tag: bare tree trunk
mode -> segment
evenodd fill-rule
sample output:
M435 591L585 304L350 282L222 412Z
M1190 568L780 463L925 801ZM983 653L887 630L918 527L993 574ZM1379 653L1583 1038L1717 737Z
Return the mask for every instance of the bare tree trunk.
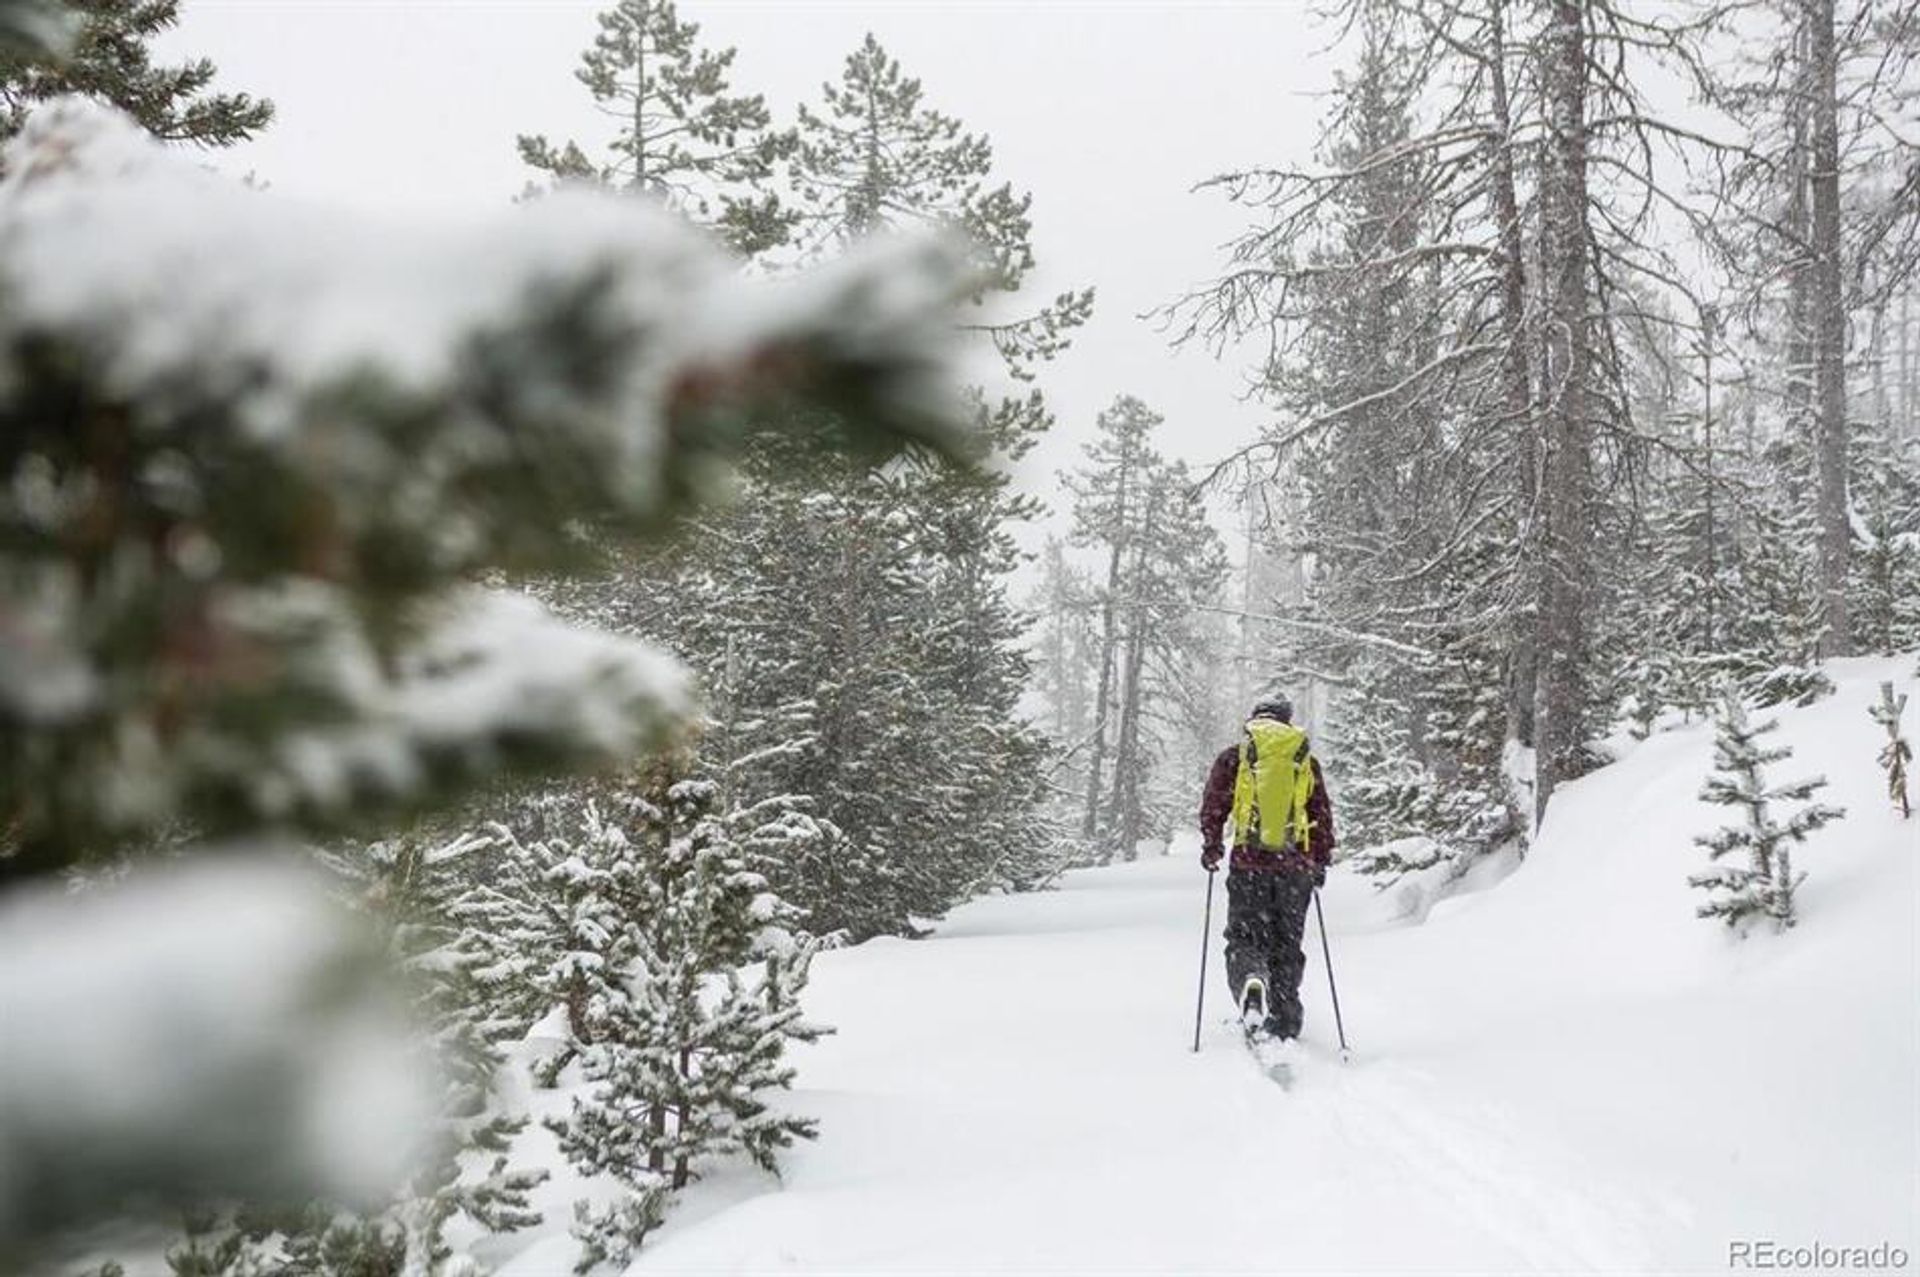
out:
M1587 144L1588 53L1583 0L1550 0L1549 27L1544 36L1549 137L1542 163L1542 270L1546 291L1545 454L1543 504L1547 522L1541 580L1539 693L1536 699L1536 814L1542 814L1557 783L1578 773L1586 726L1590 562L1592 406L1588 392L1592 355L1589 322Z
M1847 479L1846 317L1842 284L1836 42L1833 0L1808 0L1805 11L1808 25L1811 153L1809 157L1812 339L1814 362L1814 455L1820 584L1825 607L1826 630L1817 652L1823 657L1849 654L1851 647L1846 591L1850 545Z
M1122 455L1118 481L1116 525L1110 532L1110 553L1102 615L1102 628L1097 700L1095 706L1082 834L1091 843L1099 834L1099 802L1116 656L1116 602L1121 583L1121 573L1128 515L1126 495L1131 478L1131 454L1129 450ZM1099 858L1103 864L1106 858L1102 853Z
M646 7L643 3L639 16L636 44L635 93L632 118L634 171L631 187L634 192L645 192L647 188L646 158L646 120L645 109L648 98L647 70L645 53L647 17Z
M1909 305L1912 292L1910 287L1902 292L1900 302L1898 360L1898 376L1900 392L1900 408L1899 429L1901 438L1913 438L1916 433L1916 389L1911 351L1912 331Z
M1708 652L1717 652L1716 598L1719 587L1718 531L1716 521L1714 414L1713 393L1714 379L1713 364L1719 330L1719 312L1715 305L1707 303L1701 306L1702 349L1704 501L1706 577L1705 581L1703 649Z
M667 1160L665 1146L668 1113L666 1104L654 1103L648 1107L648 1128L651 1140L648 1156L648 1169L655 1174L664 1174L667 1170Z
M1529 579L1539 571L1538 448L1526 319L1525 257L1513 149L1512 107L1506 72L1507 48L1504 2L1492 0L1488 13L1489 48L1487 58L1493 120L1491 186L1501 254L1501 326L1506 348L1502 357L1503 404L1515 442L1515 481L1520 497L1520 573ZM1506 738L1525 747L1535 742L1534 706L1539 676L1535 644L1538 616L1529 609L1517 608L1511 622ZM1537 598L1538 584L1530 580L1525 597Z
M1122 860L1135 860L1143 824L1139 798L1140 724L1142 669L1145 659L1147 617L1143 613L1144 602L1136 599L1129 604L1130 623L1125 643L1125 659L1111 806L1117 830L1116 841ZM1150 496L1142 535L1136 543L1133 578L1136 583L1145 579L1144 566L1157 532L1158 499Z
M1883 439L1890 444L1896 439L1891 393L1888 387L1886 371L1888 360L1887 338L1888 318L1886 301L1884 297L1874 307L1871 322L1869 367L1872 417Z
M1250 481L1243 492L1245 515L1243 530L1244 568L1241 596L1241 610L1243 614L1237 621L1236 645L1234 659L1233 698L1236 704L1243 707L1251 703L1253 693L1253 623L1250 614L1255 611L1257 515L1255 501L1255 484Z
M1914 437L1914 368L1912 364L1912 324L1908 318L1907 302L1912 296L1912 288L1905 288L1901 294L1901 352L1899 356L1899 385L1901 389L1901 413L1897 426L1899 437L1908 440Z
M676 1158L673 1170L672 1187L677 1190L685 1188L690 1181L690 1164L688 1155L683 1153ZM693 1069L692 1048L682 1047L679 1059L679 1071L683 1084L691 1080ZM684 1133L687 1120L687 1107L684 1103L674 1108L677 1131Z

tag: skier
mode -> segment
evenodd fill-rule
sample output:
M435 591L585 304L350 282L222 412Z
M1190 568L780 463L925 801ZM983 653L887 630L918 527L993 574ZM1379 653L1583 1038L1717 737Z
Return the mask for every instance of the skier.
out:
M1212 874L1224 858L1223 827L1231 819L1234 838L1228 875L1229 917L1225 933L1229 987L1237 992L1242 1019L1250 1034L1291 1040L1301 1032L1303 1013L1299 992L1305 966L1302 938L1314 890L1323 883L1335 843L1331 800L1305 732L1292 724L1292 705L1284 696L1273 696L1255 705L1241 742L1220 752L1210 772L1200 810L1203 867Z

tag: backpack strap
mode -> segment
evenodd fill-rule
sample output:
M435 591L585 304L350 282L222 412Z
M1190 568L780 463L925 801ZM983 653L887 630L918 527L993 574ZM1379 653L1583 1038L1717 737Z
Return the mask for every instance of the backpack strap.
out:
M1251 805L1246 836L1253 847L1263 846L1262 821L1259 801L1258 744L1250 722L1244 729L1245 739L1243 750L1245 764L1248 770L1251 793Z

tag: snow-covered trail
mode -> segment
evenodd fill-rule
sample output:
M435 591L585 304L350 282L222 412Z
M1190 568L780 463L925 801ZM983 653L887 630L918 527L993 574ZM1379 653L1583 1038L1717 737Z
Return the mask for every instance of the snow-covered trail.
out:
M1324 895L1355 1061L1338 1062L1317 940L1309 927L1307 1058L1298 1084L1285 1092L1256 1070L1225 1018L1216 898L1208 1022L1201 1054L1189 1053L1205 879L1188 844L1167 858L1071 875L1054 893L981 901L957 912L931 940L875 942L819 960L809 1011L840 1032L804 1052L792 1107L820 1118L821 1140L791 1153L783 1182L741 1171L698 1185L633 1272L1726 1271L1732 1241L1916 1247L1913 1204L1920 1199L1916 827L1893 818L1876 786L1874 726L1863 712L1877 679L1912 669L1908 661L1847 663L1839 696L1782 716L1794 774L1825 770L1851 818L1819 833L1803 855L1802 927L1737 943L1695 917L1685 877L1705 855L1688 842L1723 816L1693 800L1710 761L1710 733L1700 725L1661 734L1559 796L1529 862L1496 886L1441 902L1422 922L1394 918L1396 903L1337 873Z
M812 997L816 1015L844 1031L807 1054L796 1105L821 1117L824 1141L793 1155L783 1188L742 1182L688 1205L708 1218L676 1220L635 1271L749 1270L1193 1272L1249 1269L1641 1267L1638 1221L1645 1205L1539 1141L1519 1139L1512 1115L1480 1099L1459 1100L1420 1061L1384 1058L1366 1037L1353 1065L1334 1059L1323 972L1312 964L1310 1056L1294 1089L1283 1091L1257 1071L1224 1017L1217 933L1211 942L1213 998L1200 1056L1189 1052L1204 877L1187 856L1072 876L1060 893L987 902L963 911L931 941L882 943L822 964ZM1342 935L1334 923L1356 1034L1393 1002L1361 991L1375 975L1378 937Z

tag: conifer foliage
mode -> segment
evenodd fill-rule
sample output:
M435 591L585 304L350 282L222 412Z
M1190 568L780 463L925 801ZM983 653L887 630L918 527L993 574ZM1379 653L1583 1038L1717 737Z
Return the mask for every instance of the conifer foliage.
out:
M1701 792L1702 801L1734 808L1744 819L1694 841L1708 850L1715 867L1689 877L1690 884L1708 891L1709 899L1696 910L1702 918L1718 918L1738 929L1756 918L1767 918L1783 929L1795 925L1794 894L1805 874L1794 869L1791 853L1809 834L1844 816L1845 810L1809 800L1828 782L1818 777L1781 784L1769 783L1765 769L1792 756L1791 747L1765 747L1760 739L1778 726L1774 720L1753 724L1737 692L1729 691L1723 696L1717 719L1715 770ZM1801 804L1782 822L1775 811L1778 804ZM1719 862L1745 857L1745 864Z
M839 83L824 84L819 105L800 107L794 179L800 201L800 242L815 249L845 244L880 230L925 227L956 232L971 246L981 281L980 304L1018 291L1034 265L1029 194L1015 192L1010 183L993 184L991 143L983 136L965 132L961 122L927 104L922 83L908 74L871 33L846 60ZM1031 373L1032 365L1064 350L1069 334L1091 314L1092 291L1063 293L1035 313L1019 318L989 316L979 323L1017 376Z
M730 82L735 49L712 50L701 45L699 24L681 17L674 0L620 0L597 17L600 29L592 46L583 53L576 78L587 88L600 112L619 123L607 159L595 161L575 141L557 145L543 135L521 135L517 144L523 161L558 181L584 181L653 195L696 221L715 228L736 249L751 256L785 240L792 219L768 185L779 163L794 149L793 133L773 128L771 113L760 95L733 93Z
M0 137L14 136L35 104L70 94L85 95L123 110L156 139L205 147L226 147L248 139L272 121L273 103L242 92L218 92L212 87L218 69L204 57L176 65L155 65L150 45L179 22L179 0L74 0L66 6L74 21L61 58L52 61L0 52ZM45 30L53 15L47 14L33 30Z
M716 1158L739 1153L771 1171L778 1151L815 1132L812 1121L771 1109L767 1095L792 1079L782 1054L788 1041L810 1041L822 1031L802 1019L799 1003L813 949L788 932L795 912L771 895L718 809L718 788L707 780L673 780L663 772L627 808L631 832L587 809L578 828L546 843L539 856L547 882L566 879L578 921L552 970L561 979L582 1088L566 1117L549 1121L567 1158L587 1176L610 1175L628 1191L609 1207L579 1206L574 1230L584 1245L578 1270L625 1263L663 1217L674 1195Z

